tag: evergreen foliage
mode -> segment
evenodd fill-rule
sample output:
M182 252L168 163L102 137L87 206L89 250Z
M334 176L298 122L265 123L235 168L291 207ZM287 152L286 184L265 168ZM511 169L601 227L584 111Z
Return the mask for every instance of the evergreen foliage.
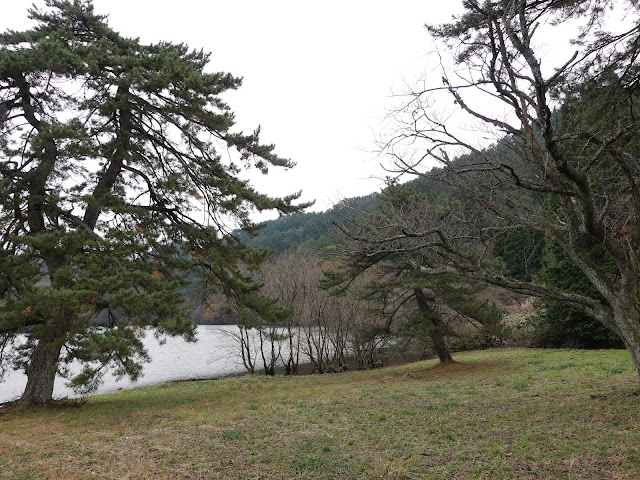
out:
M493 248L493 256L503 260L509 276L519 280L530 280L540 269L544 244L544 236L538 231L528 228L520 228L513 230L504 232L496 238Z
M435 352L444 364L452 361L447 338L457 334L447 320L453 313L474 322L489 336L505 332L499 326L503 314L494 306L472 297L485 287L482 283L443 271L425 275L424 270L439 270L442 254L424 227L435 218L456 217L460 203L453 195L437 195L437 201L430 201L429 197L416 189L414 184L391 184L378 196L376 208L364 215L352 218L348 224L341 226L345 242L343 262L339 270L327 273L324 286L343 291L355 278L372 271L373 277L361 292L365 299L377 303L386 322L385 330L390 331L393 323L399 324L395 330L400 336L416 339ZM411 245L394 242L405 237L412 237Z
M284 214L300 210L294 203L298 194L276 199L259 193L237 175L244 168L255 168L266 174L270 165L288 168L293 164L273 153L274 146L259 143L259 129L248 135L233 131L234 115L219 95L240 86L240 80L227 73L208 72L209 55L181 44L163 42L147 45L111 30L104 16L95 14L90 0L47 0L45 9L31 8L30 15L38 25L25 32L8 31L0 35L0 273L0 362L4 368L9 360L26 371L29 380L21 404L50 402L56 370L69 374L64 366L77 359L87 367L70 382L82 391L92 391L108 366L118 374L137 378L147 357L140 340L144 327L154 327L157 335L179 335L193 341L195 327L186 315L183 295L187 277L197 270L202 285L220 290L240 305L261 309L255 297L259 287L248 273L267 258L267 251L251 250L230 233L226 226L230 219L250 233L257 229L248 216L252 210L276 210ZM6 347L19 332L28 336L16 359L6 359ZM97 315L106 310L110 322L105 328L90 327ZM224 149L230 149L238 159L225 161Z
M548 300L539 300L542 311L540 323L538 327L536 342L538 346L551 347L594 348L620 348L624 346L620 339L609 329L593 318L581 311L558 301ZM570 258L559 248L550 243L545 244L540 279L548 285L603 300L599 293ZM615 266L602 248L595 247L598 251L593 254L594 258L599 258L601 263L612 270Z
M435 169L428 174L399 185L391 185L381 193L355 199L347 199L329 211L316 213L300 213L267 222L254 238L248 238L249 245L270 249L279 254L300 244L310 244L318 251L330 244L339 249L345 238L335 234L333 219L347 220L347 211L355 221L366 213L372 213L393 191L400 192L408 198L419 198L436 208L442 207L454 199L465 201L450 185L438 180L439 170ZM540 232L532 228L522 227L501 232L493 241L492 256L502 261L505 275L510 278L527 281L536 280L555 288L567 289L577 293L597 297L598 291L591 288L577 266L556 247L549 246ZM587 315L561 301L543 300L536 303L540 309L540 320L536 329L536 343L541 346L583 348L603 348L622 345L615 334ZM463 315L465 311L474 313L465 317L473 321L474 316L482 316L487 308L492 319L481 322L488 337L505 337L509 334L494 320L500 316L493 306L474 298L479 291L459 286L448 289L445 281L438 292L438 298ZM415 312L404 317L396 333L404 337L417 339L427 347L432 345L430 334L433 329L431 317L440 313L432 312L425 317ZM390 296L392 290L400 287L396 283L378 279L369 285L369 295L376 291ZM479 161L480 155L472 153L451 161L452 167L457 168ZM372 338L389 329L384 322L361 332L362 338ZM324 283L336 285L346 280L335 271L326 271ZM441 332L447 336L456 335L453 330L445 328ZM437 285L432 278L424 288Z

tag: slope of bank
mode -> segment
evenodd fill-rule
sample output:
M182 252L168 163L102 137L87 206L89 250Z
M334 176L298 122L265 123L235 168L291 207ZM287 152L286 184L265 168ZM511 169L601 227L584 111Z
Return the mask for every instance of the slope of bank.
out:
M443 368L430 361L372 371L320 376L267 378L252 376L215 381L173 383L94 397L81 407L58 407L0 414L0 478L123 478L337 478L432 479L459 478L607 478L628 479L640 477L640 400L637 379L626 350L589 351L507 349L470 352L455 356L459 363Z

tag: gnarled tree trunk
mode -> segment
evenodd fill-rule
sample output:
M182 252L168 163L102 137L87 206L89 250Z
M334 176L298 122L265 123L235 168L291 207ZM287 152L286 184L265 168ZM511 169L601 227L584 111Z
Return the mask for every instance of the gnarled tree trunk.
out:
M62 345L58 342L53 343L44 339L39 340L32 353L30 362L25 371L28 378L27 384L22 396L17 403L17 408L23 408L34 405L44 405L52 402L52 397L55 378L57 371L57 367Z
M442 331L444 326L440 320L438 315L428 315L432 326L429 333L433 346L433 348L439 359L441 364L445 364L454 363L454 362ZM434 310L429 299L421 289L414 289L414 293L419 309L423 313L430 313Z
M616 325L615 332L620 337L630 354L633 363L640 380L640 312L636 311L636 306L633 300L630 300L626 305L614 307L613 322Z

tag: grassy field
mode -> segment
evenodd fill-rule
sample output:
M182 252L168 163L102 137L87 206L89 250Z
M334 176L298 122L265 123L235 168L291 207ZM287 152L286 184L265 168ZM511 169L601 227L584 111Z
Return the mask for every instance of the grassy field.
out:
M155 478L330 479L640 479L640 402L637 379L626 351L519 350L509 349L472 352L457 355L458 364L439 368L433 360L394 368L334 375L287 378L246 377L215 381L175 383L94 397L81 407L57 407L0 415L0 478L15 479Z

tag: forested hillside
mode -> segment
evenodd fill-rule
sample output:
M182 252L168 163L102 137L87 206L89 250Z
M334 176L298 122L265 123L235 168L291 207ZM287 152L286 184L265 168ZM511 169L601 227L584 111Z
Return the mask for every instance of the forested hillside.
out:
M265 248L271 250L275 256L302 246L308 247L322 257L335 257L344 251L349 239L337 226L356 225L361 228L374 213L381 208L381 203L395 189L399 186L392 184L379 192L362 197L346 199L325 212L297 213L266 222L254 237L241 233L241 239L254 248ZM550 285L559 285L570 290L597 296L575 264L554 245L552 240L530 228L523 227L505 231L497 235L490 243L490 255L506 277L522 281L541 280ZM620 347L622 343L613 332L588 315L562 302L551 300L541 300L536 303L537 320L531 343L542 346L562 346L596 348L613 346ZM451 209L451 200L465 204L470 212L474 209L473 201L455 189L453 180L446 170L436 168L431 171L405 182L402 187L405 197L397 199L406 209L411 200L406 195L410 191L422 199L429 208ZM486 152L478 152L461 156L451 161L448 167L449 171L461 169L481 161ZM194 317L197 321L230 323L234 320L226 315L218 318L200 308ZM506 149L500 142L487 150L500 151ZM419 336L420 325L405 327ZM479 305L472 305L472 309L478 309ZM205 319L199 320L204 311ZM440 288L441 295L445 292Z
M349 217L368 211L375 207L377 194L373 193L367 196L344 199L327 211L321 212L303 212L281 217L277 219L264 222L262 227L255 236L250 236L240 230L236 233L249 246L253 248L265 248L271 250L277 254L300 245L309 245L318 251L342 241L335 228L334 222L339 222Z
M377 205L380 192L374 192L367 196L348 198L341 201L328 210L321 212L302 212L282 217L264 222L263 227L252 237L241 231L236 232L247 245L253 248L265 248L271 250L277 254L299 245L308 245L319 251L326 247L342 243L344 239L334 225L356 217L366 212L371 212ZM408 180L405 184L417 192L427 196L432 202L442 195L454 195L454 189L445 183L436 180L434 174Z

